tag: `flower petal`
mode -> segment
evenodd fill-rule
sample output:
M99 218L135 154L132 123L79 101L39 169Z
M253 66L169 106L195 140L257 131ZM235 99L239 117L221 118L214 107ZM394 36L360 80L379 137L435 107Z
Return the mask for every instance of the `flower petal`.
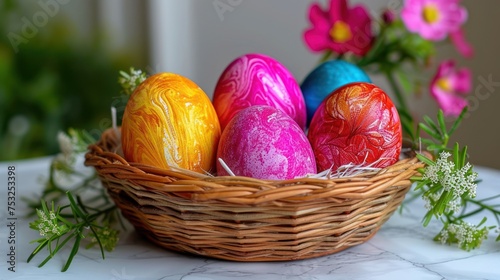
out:
M345 20L345 19L348 15L348 13L347 0L331 0L330 3L329 14L331 23L333 23L338 20Z
M432 95L436 100L439 106L443 111L446 116L453 116L455 117L459 115L464 107L468 105L468 101L461 97L444 92L436 88L432 93Z
M316 3L315 3L310 7L309 14L309 19L315 28L319 28L323 30L327 30L329 28L330 24L328 17L328 13L322 10L320 6Z
M352 39L346 43L350 46L350 50L354 53L358 55L363 55L370 50L372 44L373 38L371 27L371 19L367 11L364 6L359 5L350 10L348 20L348 24L350 25L353 35Z
M304 32L304 40L308 47L312 50L318 52L323 51L329 48L330 41L328 37L322 32L318 32L318 30L316 29L309 29Z
M460 29L451 33L450 34L450 38L452 42L460 54L466 58L470 58L474 55L474 51L472 47L466 40L462 29Z
M470 70L465 68L461 68L463 69L458 70L452 78L453 87L456 92L464 94L465 93L469 93L471 90L472 85L471 80L471 75L472 77Z

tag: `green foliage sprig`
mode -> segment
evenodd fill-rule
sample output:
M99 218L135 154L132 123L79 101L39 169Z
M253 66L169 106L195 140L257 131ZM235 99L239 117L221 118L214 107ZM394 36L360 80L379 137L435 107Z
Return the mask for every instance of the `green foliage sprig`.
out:
M79 170L76 165L78 156L87 150L88 146L96 141L85 131L70 129L68 134L61 132L57 135L61 152L52 160L49 171L49 175L39 199L24 199L31 210L30 215L35 215L39 218L30 223L30 228L39 232L42 237L31 242L39 244L30 255L27 261L31 261L34 257L41 253L43 248L47 248L48 256L39 264L40 268L53 258L68 242L72 241L73 245L62 271L67 270L78 252L81 244L86 243L86 248L91 248L97 245L100 249L102 258L105 258L104 251L112 251L118 243L120 233L116 224L121 223L124 228L119 211L101 186L95 171L89 174ZM125 94L131 94L134 90L147 76L141 71L130 68L130 73L121 71L119 81ZM69 181L78 181L71 187L65 187ZM50 210L47 201L52 201ZM55 207L56 203L64 206ZM60 183L63 179L66 183Z
M68 205L55 209L53 202L50 210L45 202L42 202L42 210L37 209L38 219L30 223L30 228L39 231L42 238L33 241L30 243L40 243L30 255L27 262L30 262L43 248L47 247L49 252L48 256L39 264L39 267L43 266L59 252L71 239L75 240L66 262L62 269L63 272L68 269L73 259L78 252L81 242L90 237L91 241L88 244L87 249L97 244L101 251L102 258L105 259L104 250L111 251L114 249L118 241L119 231L111 227L115 220L116 208L113 204L104 209L98 208L90 208L85 205L78 196L75 200L71 192L67 192L67 197L69 201ZM70 209L70 213L64 213L65 209Z
M434 218L443 224L442 230L435 236L434 240L449 244L456 244L460 249L469 250L478 248L483 240L487 238L489 231L500 226L500 205L488 205L487 201L500 197L499 195L480 200L475 200L478 181L478 174L473 170L473 166L467 161L467 147L460 149L459 144L455 144L452 150L448 148L448 141L460 123L466 112L465 108L449 130L447 129L442 111L438 111L437 123L427 117L419 124L419 128L427 133L431 137L422 139L422 143L426 145L431 157L421 154L417 154L417 158L427 166L419 170L420 175L412 178L417 183L415 189L416 194L425 200L427 212L423 219L423 225L427 226ZM480 213L488 210L495 218L497 226L485 226L486 216L476 225L469 223L465 219ZM500 234L495 240L500 242ZM475 206L473 211L468 210Z
M30 215L36 215L37 219L30 223L30 228L39 232L42 237L30 243L39 243L27 260L29 262L46 248L49 255L39 264L40 268L53 258L68 242L73 241L73 245L62 271L66 272L82 244L86 243L86 249L97 245L100 249L104 259L104 251L112 251L118 242L119 232L116 228L121 219L117 208L100 185L95 171L89 173L81 171L76 165L78 156L87 149L88 144L96 142L89 134L84 131L70 129L68 135L60 131L58 138L61 151L51 162L48 179L46 180L45 187L39 199L30 199L24 198L31 210ZM65 186L74 181L79 182L70 187ZM51 201L51 208L46 201ZM55 207L56 203L64 206Z

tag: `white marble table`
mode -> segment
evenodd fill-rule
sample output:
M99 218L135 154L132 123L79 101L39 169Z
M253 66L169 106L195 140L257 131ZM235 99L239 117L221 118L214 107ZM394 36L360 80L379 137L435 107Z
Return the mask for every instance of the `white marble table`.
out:
M44 158L27 161L8 163L0 163L0 219L2 224L0 228L0 279L121 279L125 280L156 279L172 280L229 279L261 280L266 279L445 279L500 279L500 242L495 242L495 232L491 232L481 248L468 252L453 247L441 245L432 241L432 237L440 230L439 225L433 224L426 228L421 227L421 219L423 215L423 203L419 200L408 204L408 210L402 214L396 213L371 240L363 244L329 256L299 261L267 263L243 263L224 261L170 252L154 246L141 238L132 230L121 235L119 246L102 261L98 249L81 250L66 273L59 272L70 249L64 251L65 255L56 257L41 268L36 267L43 258L39 256L29 263L25 261L36 245L28 242L39 237L38 233L28 228L29 221L22 217L24 206L19 198L41 190L39 177L47 174L49 159ZM6 205L7 183L7 165L15 165L17 173L17 217L15 234L16 242L16 273L8 271L7 254L8 248L7 240L9 235ZM483 181L478 188L478 197L490 196L500 192L500 171L483 168L476 168ZM494 219L490 217L491 225Z

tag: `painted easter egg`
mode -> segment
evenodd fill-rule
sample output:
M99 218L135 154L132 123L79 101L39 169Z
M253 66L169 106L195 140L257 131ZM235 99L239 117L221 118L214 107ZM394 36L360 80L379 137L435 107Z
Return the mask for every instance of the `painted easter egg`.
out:
M387 94L380 88L373 84L367 83L351 83L336 90L321 103L312 119L308 133L308 138L314 151L319 172L331 168L333 172L343 165L350 164L357 164L368 165L373 163L373 167L386 167L398 161L402 145L402 129L398 111Z
M223 132L219 143L217 157L223 160L235 175L251 177L261 179L290 179L316 173L316 166L312 149L304 132L294 120L278 109L265 105L257 105L240 110L229 123ZM228 175L228 172L217 162L217 175Z
M307 76L301 84L301 90L304 96L307 110L307 119L309 123L321 102L332 92L338 88L352 82L367 82L371 83L369 76L359 67L356 65L343 60L329 60L319 65L311 72Z
M217 116L209 98L197 84L185 77L172 73L160 73L149 77L135 89L128 102L125 109L122 122L122 146L125 159L130 162L137 162L162 168L177 167L192 170L198 172L215 171L215 159L217 146L221 131Z
M297 122L302 129L305 129L306 121L306 111L304 98L297 82L291 73L285 66L275 59L262 54L247 54L237 58L228 65L221 75L216 85L213 98L213 103L219 118L222 130L223 130L236 113L245 108L255 105L268 105L276 108L284 112Z

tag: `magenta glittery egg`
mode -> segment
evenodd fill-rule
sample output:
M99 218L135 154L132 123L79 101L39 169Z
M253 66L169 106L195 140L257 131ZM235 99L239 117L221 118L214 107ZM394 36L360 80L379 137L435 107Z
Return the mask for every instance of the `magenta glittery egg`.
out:
M305 133L294 120L284 113L277 109L266 105L256 105L244 109L237 113L228 124L222 134L218 148L217 157L223 160L228 167L235 175L255 178L280 180L297 178L316 173L316 165L313 151ZM217 162L217 172L219 176L229 175L220 162Z
M307 116L305 102L300 87L291 72L281 63L275 59L266 55L260 54L247 54L237 58L228 65L221 75L216 85L213 98L214 107L217 112L222 129L224 129L232 118L240 111L245 108L255 105L267 105L279 109L296 121L301 129L305 129Z

